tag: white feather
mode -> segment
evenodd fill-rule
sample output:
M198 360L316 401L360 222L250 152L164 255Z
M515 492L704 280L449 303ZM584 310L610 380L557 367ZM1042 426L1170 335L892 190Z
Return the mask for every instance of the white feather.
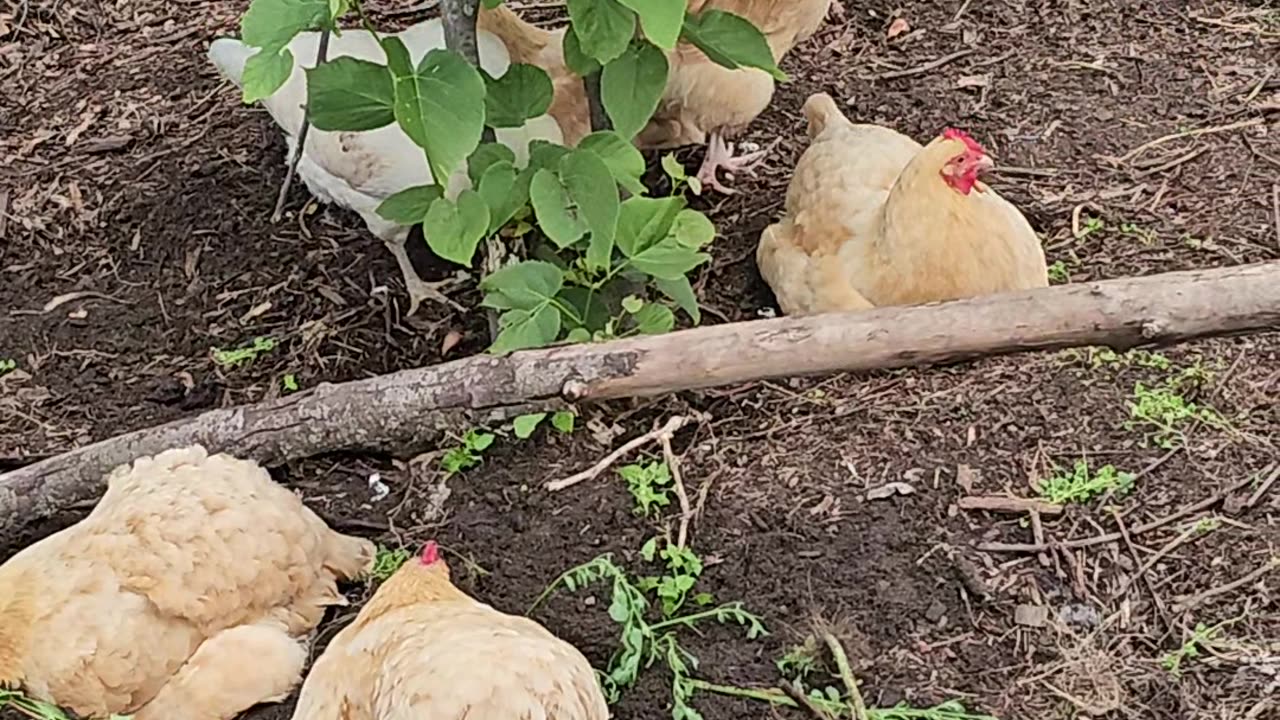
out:
M316 198L359 212L371 232L387 242L403 242L409 229L377 216L376 207L389 196L411 187L434 182L422 151L395 123L376 130L361 132L329 132L311 128L298 167L299 175ZM286 163L292 158L303 121L306 98L305 68L314 68L320 36L318 32L300 33L288 46L294 57L294 69L288 80L262 103L276 122L284 130L289 149ZM527 163L529 142L540 139L562 144L563 136L560 126L548 114L530 120L521 128L496 130L496 139L513 150L518 167ZM350 29L331 36L326 58L345 56L385 64L385 55L373 36L363 29ZM234 39L222 38L210 44L209 58L223 76L240 86L246 60L258 51ZM431 50L445 48L443 25L439 18L425 21L396 34L407 48L415 65ZM508 50L497 36L481 30L477 38L481 67L494 78L504 75L511 64ZM451 200L470 185L464 166L450 176L445 193Z

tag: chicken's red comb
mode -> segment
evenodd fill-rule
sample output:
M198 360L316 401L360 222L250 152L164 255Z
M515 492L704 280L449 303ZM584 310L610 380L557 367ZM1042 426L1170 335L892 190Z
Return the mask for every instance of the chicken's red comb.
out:
M435 541L431 540L426 543L423 548L421 554L421 562L424 566L433 564L439 560L439 547Z
M943 138L951 140L958 140L964 143L970 151L978 153L985 153L986 152L982 145L975 140L967 133L957 128L946 128L943 133Z

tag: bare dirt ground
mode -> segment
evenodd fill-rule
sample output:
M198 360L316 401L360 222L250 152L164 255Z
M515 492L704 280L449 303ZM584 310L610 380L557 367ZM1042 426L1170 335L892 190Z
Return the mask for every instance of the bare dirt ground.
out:
M822 622L835 623L872 706L928 706L950 699L1001 718L1280 718L1280 489L1265 489L1280 460L1280 334L1271 333L1116 359L1090 350L976 362L965 366L764 383L580 410L596 431L500 438L479 466L452 478L443 515L430 512L437 473L406 458L342 455L295 463L278 474L335 525L394 546L438 537L453 554L461 586L503 610L521 613L561 571L606 552L634 572L654 572L637 552L656 525L633 514L626 487L613 472L554 495L540 484L585 468L607 453L598 430L615 425L626 438L673 414L698 410L709 418L675 440L698 509L690 542L708 563L699 588L761 615L771 635L749 642L736 627L682 635L703 680L741 688L777 685L776 661ZM243 2L31 0L0 13L0 359L17 365L0 382L0 470L131 429L280 393L286 374L304 388L438 362L447 333L464 333L451 358L483 348L483 317L430 306L412 320L391 258L354 215L312 206L296 187L285 223L268 222L283 171L283 139L262 110L243 106L203 57L209 38L233 32ZM785 59L792 78L746 139L783 138L767 167L710 210L722 234L698 286L712 322L754 318L773 301L753 266L757 233L777 216L790 169L805 145L800 102L819 89L847 101L848 115L927 139L948 124L965 128L990 147L1006 170L995 187L1020 205L1043 237L1059 283L1280 259L1280 7L1264 2L844 0L849 13ZM1082 459L1136 475L1131 494L1114 493L1041 520L1047 540L1089 539L1123 530L1120 538L1049 552L981 550L985 543L1033 543L1036 532L1024 518L958 509L963 495L1035 495L1033 484ZM604 588L558 594L534 615L602 668L617 645ZM669 718L670 677L656 668L622 697L618 718ZM801 714L703 691L692 700L708 720ZM270 337L276 348L231 371L213 363L210 348L237 348ZM1154 445L1155 426L1135 421L1132 408L1160 405L1180 450ZM1156 528L1145 526L1235 486L1238 492ZM907 482L915 493L870 501L867 492L891 482ZM416 19L386 1L372 8L389 23ZM367 478L376 471L392 493L374 502ZM288 718L288 704L251 713L254 718ZM905 18L911 30L887 38L893 19ZM1172 420L1194 402L1200 420Z

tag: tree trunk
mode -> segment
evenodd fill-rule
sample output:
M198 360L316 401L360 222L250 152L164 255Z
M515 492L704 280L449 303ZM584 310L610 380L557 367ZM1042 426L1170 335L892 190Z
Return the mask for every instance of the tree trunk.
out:
M783 377L925 365L993 355L1101 344L1120 350L1211 336L1280 329L1280 262L1248 266L1176 273L1067 286L912 307L887 307L869 311L733 323L618 341L526 351L501 358L484 355L337 385L325 385L269 402L216 411L87 445L0 476L0 547L14 539L24 526L101 493L103 475L119 463L193 443L271 464L325 452L362 449L411 452L433 444L442 433L551 407L567 400L588 400L657 395L675 391Z

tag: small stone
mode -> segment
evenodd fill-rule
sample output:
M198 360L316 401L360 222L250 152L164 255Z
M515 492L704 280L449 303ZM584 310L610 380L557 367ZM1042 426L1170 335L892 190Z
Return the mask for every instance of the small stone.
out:
M1044 626L1048 618L1048 609L1043 606L1024 604L1019 604L1015 609L1014 619L1015 623L1022 626L1039 628Z
M936 623L945 616L946 610L946 606L935 598L925 611L925 618L932 623Z

